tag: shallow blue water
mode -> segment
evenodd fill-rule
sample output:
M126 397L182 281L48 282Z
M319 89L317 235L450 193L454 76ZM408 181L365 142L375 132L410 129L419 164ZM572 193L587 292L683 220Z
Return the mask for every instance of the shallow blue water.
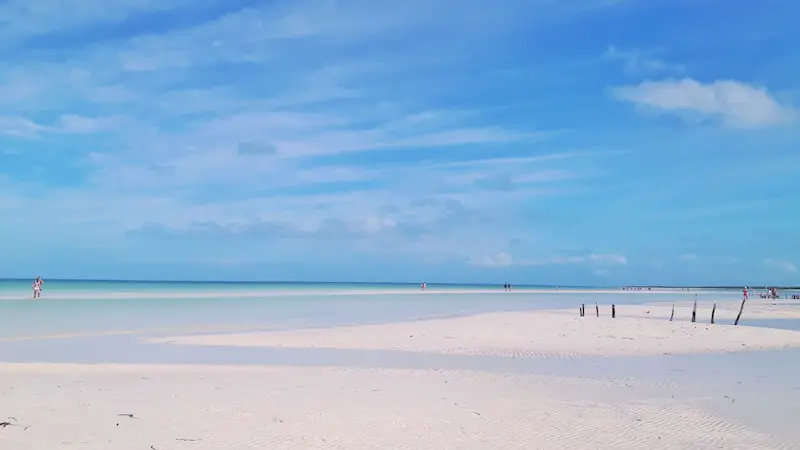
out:
M94 284L89 292L73 287L70 296L64 296L58 285L49 285L41 300L17 297L0 301L0 338L56 334L215 326L222 327L262 327L270 325L295 326L321 326L366 323L378 323L506 310L517 310L575 308L576 312L581 303L599 303L606 314L610 304L625 304L658 301L678 301L687 299L687 294L623 294L619 292L595 293L555 293L551 290L536 291L532 293L470 290L439 290L433 287L423 294L417 288L406 287L404 294L396 288L379 290L368 287L353 291L350 286L308 290L256 290L238 285L208 288L174 286L164 290L160 284L136 285L140 292L124 296L113 296L119 285Z
M762 327L800 331L800 319L752 319L742 318L741 323L742 325L749 326Z

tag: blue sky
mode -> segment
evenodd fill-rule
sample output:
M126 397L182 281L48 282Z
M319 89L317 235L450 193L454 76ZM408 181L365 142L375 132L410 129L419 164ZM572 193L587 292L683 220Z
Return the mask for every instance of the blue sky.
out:
M800 284L800 98L799 3L786 1L557 0L458 1L307 0L279 1L226 0L0 1L0 276L126 278L497 282L602 285L635 284Z

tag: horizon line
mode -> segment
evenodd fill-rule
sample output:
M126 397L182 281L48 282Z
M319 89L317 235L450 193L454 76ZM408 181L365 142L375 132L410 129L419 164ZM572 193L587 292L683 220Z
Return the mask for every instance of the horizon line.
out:
M306 284L315 285L327 284L350 285L401 285L418 286L423 282L395 281L311 281L289 280L191 280L169 279L132 279L50 278L51 281L77 282L137 283L157 283L196 284L258 284L291 285ZM750 288L757 286L752 284L730 285L660 285L654 284L638 285L634 284L628 285L570 285L509 283L513 286L527 288L607 289L628 287L674 289L688 288L701 289L740 289L746 286ZM470 286L474 287L495 286L501 286L505 283L488 282L484 283L434 282L424 282L429 286ZM25 282L30 278L12 277L10 278L0 278L0 282L16 281ZM784 289L800 289L800 286L785 285L772 287Z

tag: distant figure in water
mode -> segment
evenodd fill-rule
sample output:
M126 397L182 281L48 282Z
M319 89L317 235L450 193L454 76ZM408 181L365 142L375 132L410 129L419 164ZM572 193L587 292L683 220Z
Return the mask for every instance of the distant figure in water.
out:
M421 287L422 292L423 291L425 291L427 287L427 283L425 282L423 282L420 287Z
M40 298L43 285L44 282L40 276L37 276L32 285L33 293L33 298L35 299Z
M743 299L746 300L748 299L748 289L749 288L745 287L743 289Z

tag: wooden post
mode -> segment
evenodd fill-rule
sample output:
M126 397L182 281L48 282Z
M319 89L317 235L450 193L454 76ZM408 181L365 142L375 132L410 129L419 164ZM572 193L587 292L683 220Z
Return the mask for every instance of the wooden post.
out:
M615 318L616 316L615 306L616 305L612 304L612 318Z
M714 324L715 322L715 317L716 303L714 303L712 309L711 318L711 322L709 323Z
M582 304L581 307L581 317L584 317L585 315L585 304Z
M693 323L696 322L696 313L697 301L697 297L695 293L693 308L692 314L692 318L691 320Z
M596 315L599 319L599 305L596 301Z
M675 307L674 303L672 306L672 310L670 318L670 322L672 322L674 317Z
M746 299L743 299L743 300L741 304L740 309L736 318L735 321L734 325L738 325L739 322L745 305Z

